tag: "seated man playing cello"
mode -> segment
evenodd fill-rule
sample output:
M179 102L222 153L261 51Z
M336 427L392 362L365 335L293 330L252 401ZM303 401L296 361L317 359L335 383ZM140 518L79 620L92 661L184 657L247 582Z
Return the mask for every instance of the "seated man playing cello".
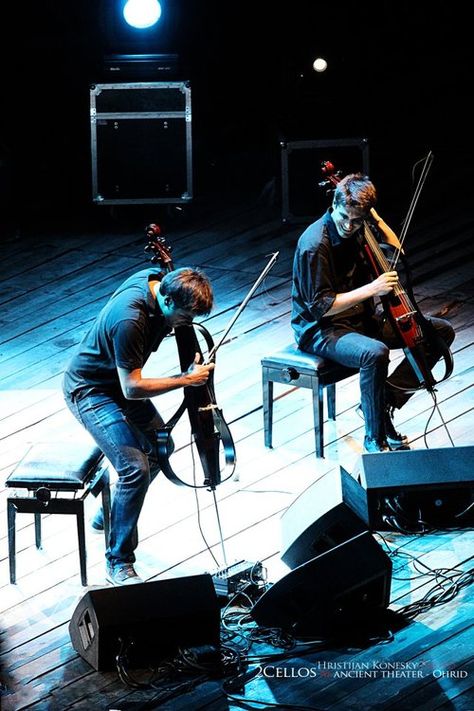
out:
M332 205L322 217L306 229L299 239L294 259L292 294L292 325L298 346L303 350L360 371L361 410L365 420L364 450L368 452L384 452L392 449L409 448L407 438L395 430L392 420L394 409L401 408L420 385L420 373L412 359L405 357L388 378L390 348L405 347L394 327L394 321L376 312L374 298L391 296L400 289L397 271L390 269L375 275L371 267L371 257L360 245L367 233L400 249L397 237L375 212L376 189L367 176L358 173L346 176L336 185ZM454 330L446 320L431 317L429 330L436 336L423 342L423 367L431 369L441 356L443 344L448 349L454 338Z

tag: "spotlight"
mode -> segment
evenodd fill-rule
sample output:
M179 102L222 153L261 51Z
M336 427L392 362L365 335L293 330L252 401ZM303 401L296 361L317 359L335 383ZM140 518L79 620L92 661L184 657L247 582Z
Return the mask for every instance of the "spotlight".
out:
M139 29L145 29L151 27L157 23L160 18L162 12L160 3L156 0L127 0L123 10L123 15L126 22L132 27Z
M313 68L316 72L320 73L324 72L327 68L327 61L323 58L319 57L314 60L313 64Z

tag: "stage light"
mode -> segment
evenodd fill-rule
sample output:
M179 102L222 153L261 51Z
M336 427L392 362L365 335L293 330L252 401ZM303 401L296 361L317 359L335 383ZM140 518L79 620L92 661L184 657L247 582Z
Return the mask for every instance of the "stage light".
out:
M314 60L313 64L313 68L316 72L320 73L325 71L327 68L327 62L324 58L320 57L319 57Z
M145 29L151 27L157 23L161 16L161 6L158 0L128 0L123 9L123 15L126 22L132 27L139 29Z

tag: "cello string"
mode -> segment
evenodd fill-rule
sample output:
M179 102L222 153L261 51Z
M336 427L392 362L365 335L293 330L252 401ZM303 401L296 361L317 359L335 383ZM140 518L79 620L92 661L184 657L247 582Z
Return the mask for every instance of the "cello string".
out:
M378 242L369 226L364 221L364 237L374 257L378 259L380 268L385 272L390 270L390 265L382 251ZM398 284L394 288L394 293L398 298L400 302L400 305L404 307L411 320L412 326L414 326L416 338L421 339L422 337L422 331L417 321L412 319L411 316L415 310L408 296L402 286Z
M370 227L364 221L364 235L367 243L374 257L376 257L383 272L386 272L391 270L389 262L383 253ZM400 300L407 310L413 311L413 307L410 302L405 292L401 286L397 284L394 289L394 293Z

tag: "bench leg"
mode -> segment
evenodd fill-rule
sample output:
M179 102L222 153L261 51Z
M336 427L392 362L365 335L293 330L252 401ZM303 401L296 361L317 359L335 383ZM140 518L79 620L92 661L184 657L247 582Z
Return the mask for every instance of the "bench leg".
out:
M87 586L86 548L85 534L84 513L83 501L77 501L79 505L76 514L78 537L79 552L80 568L81 582L83 586Z
M103 477L103 487L101 492L102 502L102 506L104 526L105 544L107 548L109 544L110 526L110 515L111 503L110 486L109 475L107 471L105 471Z
M324 456L324 434L323 413L324 415L323 406L323 387L319 382L318 378L312 378L313 411L314 421L315 445L316 457L321 458Z
M326 387L327 404L328 410L328 418L335 421L336 419L335 395L336 393L336 385L333 383Z
M271 448L272 444L273 410L273 381L269 380L268 375L264 367L262 375L263 401L264 438L264 443L266 447Z
M11 584L16 584L16 508L13 502L9 498L7 505L8 531L9 564L10 574L10 580Z
M35 536L35 544L37 549L40 549L42 544L41 538L41 514L39 513L34 513Z

